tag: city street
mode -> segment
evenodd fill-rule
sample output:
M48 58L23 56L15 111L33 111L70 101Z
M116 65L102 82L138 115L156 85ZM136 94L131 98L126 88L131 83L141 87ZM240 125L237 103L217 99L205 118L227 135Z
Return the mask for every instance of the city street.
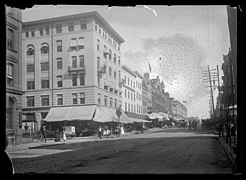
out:
M210 133L206 133L201 131L177 129L178 128L162 129L156 128L155 131L151 130L142 134L133 134L123 135L118 138L107 138L99 139L95 137L84 139L79 142L69 143L69 141L55 145L30 149L26 150L26 154L29 151L48 151L41 156L21 158L14 157L14 151L10 152L16 173L61 173L72 174L76 173L97 174L145 174L231 174L232 166L222 147L217 139L216 135Z

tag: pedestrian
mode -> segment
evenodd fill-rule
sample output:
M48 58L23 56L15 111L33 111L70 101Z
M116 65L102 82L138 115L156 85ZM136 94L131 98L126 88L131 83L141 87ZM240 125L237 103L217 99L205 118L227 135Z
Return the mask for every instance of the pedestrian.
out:
M102 126L99 126L98 131L98 136L101 140L102 139L102 135L103 131L101 127Z
M56 142L60 141L59 132L58 128L55 132L55 142Z
M65 142L67 138L66 139L66 135L62 130L63 138L64 143Z
M46 137L47 131L46 130L46 126L43 126L43 136L46 144Z

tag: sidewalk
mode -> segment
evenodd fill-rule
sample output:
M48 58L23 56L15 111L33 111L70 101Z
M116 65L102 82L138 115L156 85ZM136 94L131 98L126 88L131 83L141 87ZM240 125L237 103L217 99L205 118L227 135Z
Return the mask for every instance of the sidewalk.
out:
M234 161L236 157L236 156L233 151L232 147L230 147L229 143L226 143L226 140L223 138L219 138L219 137L217 138L223 149L227 156L230 160L233 166L234 162Z

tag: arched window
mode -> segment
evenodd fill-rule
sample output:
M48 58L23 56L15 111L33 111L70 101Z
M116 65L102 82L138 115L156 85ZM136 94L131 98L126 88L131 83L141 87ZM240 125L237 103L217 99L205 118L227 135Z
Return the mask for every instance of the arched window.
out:
M28 45L27 48L27 53L26 51L27 55L27 56L31 56L34 55L34 47L32 45Z
M43 43L42 45L41 43L41 54L48 54L49 52L49 47L47 43Z

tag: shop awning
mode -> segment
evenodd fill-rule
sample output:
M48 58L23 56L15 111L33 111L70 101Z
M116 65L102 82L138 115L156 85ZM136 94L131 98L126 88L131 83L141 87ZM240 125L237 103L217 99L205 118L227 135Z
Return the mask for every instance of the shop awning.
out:
M92 120L92 117L94 113L96 106L97 105L92 105L94 106L83 106L65 107L61 107L51 108L48 114L44 120L50 122L65 121L65 120L69 121L74 120Z
M166 113L159 112L159 114L163 116L164 119L169 120L170 120L169 117L170 116Z
M145 114L151 119L157 119L155 118L161 119L164 117L158 113L152 113L150 114Z
M130 119L129 118L124 112L124 111L121 110L122 114L120 117L120 122L125 124L129 123L133 123L134 122ZM118 116L116 114L116 110L111 108L101 107L104 109L105 109L110 113L113 120L118 122Z
M94 118L93 119L94 121L101 122L110 122L115 121L112 117L111 112L107 109L103 107L99 106L97 106Z
M151 121L149 121L141 119L133 118L129 118L134 122L142 122L151 123Z

